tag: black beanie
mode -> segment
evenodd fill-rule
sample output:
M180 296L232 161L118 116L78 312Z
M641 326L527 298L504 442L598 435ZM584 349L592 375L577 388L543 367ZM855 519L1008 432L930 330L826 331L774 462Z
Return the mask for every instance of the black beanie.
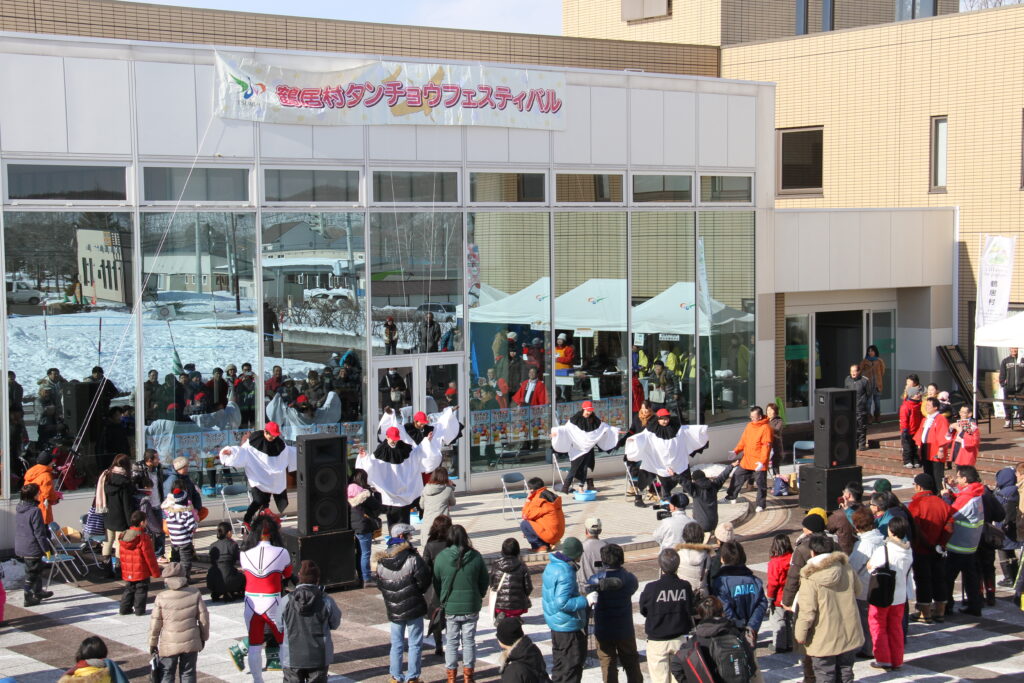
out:
M36 464L41 465L48 466L52 464L53 458L53 454L49 451L45 451L39 454L36 459Z
M515 617L507 617L499 620L496 629L496 636L499 642L504 645L509 646L513 645L524 636L524 633L519 619Z

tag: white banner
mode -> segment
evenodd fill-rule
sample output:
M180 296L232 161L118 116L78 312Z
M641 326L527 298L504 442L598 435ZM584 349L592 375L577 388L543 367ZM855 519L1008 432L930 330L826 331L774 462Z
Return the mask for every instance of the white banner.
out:
M244 55L216 53L215 113L223 118L272 123L328 125L469 125L556 130L565 129L564 97L566 89L564 72L480 66L409 63L379 61L344 70L327 72L304 71L273 66Z
M1007 315L1014 262L1016 238L993 235L985 235L985 241L980 260L975 325L979 328L1004 319Z

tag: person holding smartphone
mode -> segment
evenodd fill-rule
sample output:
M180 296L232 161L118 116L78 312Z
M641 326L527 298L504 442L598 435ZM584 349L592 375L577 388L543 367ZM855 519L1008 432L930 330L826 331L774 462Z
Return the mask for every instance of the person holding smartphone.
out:
M951 461L958 466L966 465L975 466L977 461L980 439L980 432L972 414L972 408L968 405L960 406L958 420L951 425L947 434L947 441L952 443Z

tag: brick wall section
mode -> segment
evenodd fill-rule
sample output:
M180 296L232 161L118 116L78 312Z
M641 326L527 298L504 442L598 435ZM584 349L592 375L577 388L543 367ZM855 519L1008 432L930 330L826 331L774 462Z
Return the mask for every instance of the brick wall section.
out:
M173 7L101 0L4 0L0 5L0 30L6 31L208 45L223 45L364 54L376 54L444 60L469 60L616 70L641 69L650 72L710 76L718 74L718 49L708 46L607 41L579 38L402 26Z
M967 345L968 304L975 299L977 261L984 233L1024 236L1024 193L1022 189L1022 118L1024 102L1024 6L1009 7L723 49L723 77L777 82L776 127L824 126L824 189L822 197L777 199L777 208L959 207L958 339L960 344ZM948 177L946 193L929 193L931 116L948 115ZM1024 303L1024 239L1019 239L1010 302ZM869 250L871 245L850 245Z

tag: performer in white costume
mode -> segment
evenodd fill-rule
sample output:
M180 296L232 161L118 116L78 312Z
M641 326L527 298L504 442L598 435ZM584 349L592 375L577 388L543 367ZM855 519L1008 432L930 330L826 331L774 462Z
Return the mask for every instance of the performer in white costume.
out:
M427 434L433 433L435 442L441 448L449 445L458 439L461 427L454 407L447 407L440 413L429 416L421 411L414 414L412 422L403 424L393 409L385 408L378 427L378 440L382 442L386 439L386 433L389 428L394 427L398 429L401 441L414 447L420 444Z
M262 431L256 430L250 433L240 446L235 447L229 446L222 449L219 454L221 463L226 467L244 468L250 489L251 502L243 519L246 525L250 524L255 515L262 510L269 508L270 499L272 495L280 515L288 505L287 486L287 471L296 471L296 448L286 444L281 435L280 426L274 422L267 422Z
M708 442L707 425L679 425L672 419L669 411L663 408L656 412L657 424L626 439L625 448L627 460L640 463L637 505L643 507L641 492L657 477L660 483L660 496L663 501L667 501L680 478L689 478L689 465L691 454L703 448Z
M389 528L396 523L409 523L411 506L421 494L423 487L422 474L436 469L442 461L440 429L428 433L415 447L403 438L401 427L391 426L385 429L384 438L372 454L361 448L355 466L366 471L370 482L381 495L382 502L385 506Z
M571 464L569 473L562 487L562 492L568 492L575 480L581 490L593 488L592 479L588 476L595 466L594 448L604 451L614 450L618 442L619 430L602 421L594 412L592 401L584 401L581 410L574 415L563 425L554 427L551 432L551 449L558 453L568 453Z

